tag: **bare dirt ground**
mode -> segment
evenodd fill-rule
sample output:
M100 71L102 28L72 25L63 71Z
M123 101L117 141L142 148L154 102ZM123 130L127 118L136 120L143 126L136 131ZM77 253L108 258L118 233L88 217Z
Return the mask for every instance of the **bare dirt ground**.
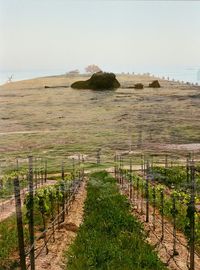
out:
M148 143L150 144L145 144L142 146L146 149L148 149L148 148L156 151L157 150L165 152L169 151L170 152L175 152L179 151L180 153L183 152L187 152L185 153L191 152L196 153L200 153L200 143L193 143L177 144L173 144L155 143Z
M183 233L179 231L176 232L176 248L177 254L173 257L173 247L174 243L173 232L173 227L170 221L164 218L164 236L162 240L162 227L161 216L157 209L155 215L155 224L153 217L153 207L149 206L149 221L147 224L146 219L145 208L146 204L145 200L139 195L137 199L137 195L136 190L134 190L133 195L133 199L130 201L132 206L132 211L133 215L137 217L143 224L146 231L148 235L147 241L154 247L160 258L167 266L169 269L176 270L189 270L189 259L190 259L188 250L187 241ZM121 192L128 197L129 195L129 187L126 182L123 188L120 187ZM195 269L200 269L200 257L195 254ZM154 228L154 223L155 225L155 231Z
M15 213L15 199L13 195L9 200L4 201L0 203L0 222L1 222L10 216ZM26 194L28 193L28 189L27 188L23 188L25 189L21 190L21 205L23 206L24 199ZM53 185L57 182L53 180L47 180L47 182L42 185L43 186L46 186ZM38 187L42 187L41 186L40 184Z
M50 252L46 255L45 250L41 254L36 260L36 270L59 270L66 269L66 264L67 262L65 256L64 258L64 254L68 249L73 242L77 234L78 229L83 220L84 206L84 202L86 198L87 193L86 192L86 182L84 181L81 186L77 195L71 207L67 216L66 217L66 221L61 225L60 229L56 231L55 238L55 242L51 243L48 247Z

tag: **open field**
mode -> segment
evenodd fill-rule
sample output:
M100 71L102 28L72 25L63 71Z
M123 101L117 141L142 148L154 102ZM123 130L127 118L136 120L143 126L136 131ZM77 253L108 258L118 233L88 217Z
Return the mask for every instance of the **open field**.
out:
M101 147L103 156L110 159L115 150L129 150L132 143L132 150L155 150L159 152L163 150L173 152L173 148L177 152L176 144L194 143L192 150L200 150L199 144L200 132L200 87L163 80L159 80L163 88L155 89L146 87L142 90L126 88L138 82L142 82L146 86L155 78L144 75L118 75L117 78L120 82L122 87L115 91L106 91L76 90L66 87L76 80L89 78L85 75L79 76L70 76L62 75L16 82L0 86L0 98L1 102L0 113L0 149L1 157L9 160L18 155L22 157L30 153L34 155L57 156L66 156L75 152L79 152L93 155L97 148ZM190 147L183 146L180 151L190 151ZM44 88L45 85L56 88Z

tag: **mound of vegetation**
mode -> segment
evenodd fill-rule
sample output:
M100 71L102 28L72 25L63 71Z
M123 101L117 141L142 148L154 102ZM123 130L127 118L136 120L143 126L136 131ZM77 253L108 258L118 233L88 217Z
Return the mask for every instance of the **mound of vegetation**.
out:
M85 206L84 221L80 228L76 239L68 252L68 261L67 270L75 270L79 269L83 270L98 269L116 269L153 270L166 269L160 261L150 245L145 242L145 237L141 225L130 213L130 206L125 196L121 195L117 188L116 181L105 172L97 172L92 174L88 185L88 192Z
M160 88L161 87L159 81L158 80L154 80L153 82L149 84L149 87L152 88Z
M134 88L137 89L143 89L144 87L144 85L142 83L138 83L134 85Z
M115 74L114 73L98 72L96 73L94 73L91 78L85 81L78 81L72 84L71 87L77 89L84 89L101 90L108 90L115 89L120 87L120 84L116 78Z

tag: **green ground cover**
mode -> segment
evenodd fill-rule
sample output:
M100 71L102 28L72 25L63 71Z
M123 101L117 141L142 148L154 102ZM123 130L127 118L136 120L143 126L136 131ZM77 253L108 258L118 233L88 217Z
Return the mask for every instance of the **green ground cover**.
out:
M130 206L125 196L119 194L116 183L116 181L105 172L96 172L91 175L88 186L87 191L88 192L85 204L84 222L81 226L76 239L67 253L68 262L67 267L68 270L75 270L79 269L83 270L96 269L130 269L139 270L144 269L153 270L166 269L160 261L150 245L145 242L145 235L141 225L130 213Z

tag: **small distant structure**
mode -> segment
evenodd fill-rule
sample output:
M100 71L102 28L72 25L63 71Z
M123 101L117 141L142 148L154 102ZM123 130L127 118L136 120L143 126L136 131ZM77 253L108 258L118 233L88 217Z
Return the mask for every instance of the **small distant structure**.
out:
M77 69L73 70L72 70L66 73L66 75L76 75L80 74L80 71Z
M7 83L11 83L13 79L14 75L12 73L12 75L8 77Z

